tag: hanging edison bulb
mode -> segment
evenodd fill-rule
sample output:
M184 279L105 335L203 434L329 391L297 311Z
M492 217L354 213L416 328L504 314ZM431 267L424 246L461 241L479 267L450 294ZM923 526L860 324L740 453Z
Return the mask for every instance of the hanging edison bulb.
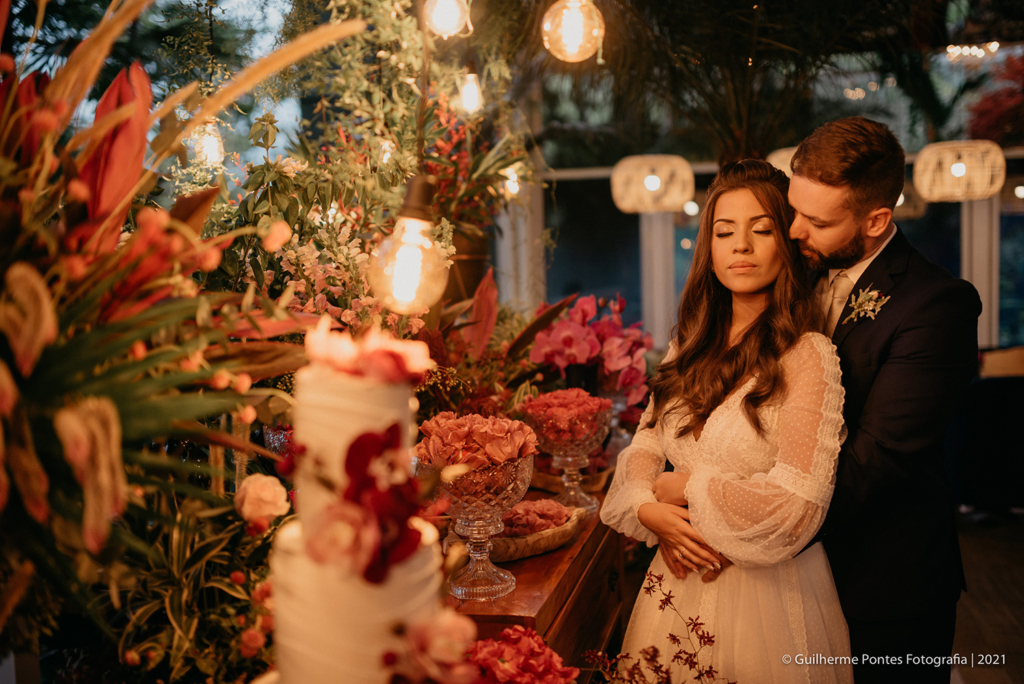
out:
M599 10L588 0L558 0L547 10L542 21L542 34L545 47L558 59L571 63L584 61L600 51L605 31L604 19ZM599 53L598 63L604 63Z
M461 108L468 114L473 114L481 108L483 100L478 77L476 73L468 73L464 78L463 82L460 86L460 92Z
M430 239L429 232L433 226L430 208L436 183L435 177L419 175L411 179L393 234L382 242L369 259L368 280L373 293L389 311L401 314L422 313L441 298L447 285L448 274L447 255Z
M436 34L446 40L450 37L462 31L469 21L469 10L465 0L427 0L423 7L423 16L428 28Z
M196 128L190 136L195 153L196 161L203 166L218 166L222 164L225 156L225 151L222 137L215 121L211 121Z

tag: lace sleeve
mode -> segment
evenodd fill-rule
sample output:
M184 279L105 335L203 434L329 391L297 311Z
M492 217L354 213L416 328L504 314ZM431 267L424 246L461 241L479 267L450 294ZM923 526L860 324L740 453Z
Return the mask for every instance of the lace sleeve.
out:
M600 513L601 520L610 527L650 546L654 546L658 540L657 536L640 524L636 511L643 503L657 503L653 490L654 481L665 468L665 456L660 446L657 427L645 427L653 414L653 399L644 413L632 443L619 454L616 472Z
M731 474L724 474L707 465L697 466L687 486L691 522L711 546L737 564L769 565L791 558L809 542L821 526L833 491L838 453L845 434L842 418L843 391L837 354L831 342L821 334L808 334L783 358L788 390L782 405L773 441L778 440L778 455L775 465L767 474L759 473L747 479Z

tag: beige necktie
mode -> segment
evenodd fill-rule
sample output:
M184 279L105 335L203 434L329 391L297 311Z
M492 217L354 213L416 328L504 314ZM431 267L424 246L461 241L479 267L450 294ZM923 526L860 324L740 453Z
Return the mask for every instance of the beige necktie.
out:
M842 311L854 285L853 281L847 276L845 271L840 271L833 280L831 286L831 303L829 308L826 332L828 336L832 336L837 326Z

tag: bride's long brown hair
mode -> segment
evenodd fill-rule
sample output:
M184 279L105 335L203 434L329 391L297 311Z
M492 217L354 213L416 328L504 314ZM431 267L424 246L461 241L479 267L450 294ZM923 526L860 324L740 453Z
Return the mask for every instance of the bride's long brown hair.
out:
M784 173L765 161L745 160L724 166L708 189L706 205L701 217L692 267L680 300L676 333L677 355L659 365L652 385L654 413L650 426L668 412L686 411L688 419L676 434L681 437L705 422L713 411L741 381L756 375L756 383L744 399L742 411L759 434L765 433L757 409L774 398L783 396L786 390L781 358L805 332L819 329L821 314L813 300L797 244L787 237L794 213L787 200L789 180ZM732 292L719 281L714 272L711 253L712 229L717 201L723 194L740 189L749 189L773 221L776 244L784 267L768 293L768 305L735 346L728 346L732 312Z

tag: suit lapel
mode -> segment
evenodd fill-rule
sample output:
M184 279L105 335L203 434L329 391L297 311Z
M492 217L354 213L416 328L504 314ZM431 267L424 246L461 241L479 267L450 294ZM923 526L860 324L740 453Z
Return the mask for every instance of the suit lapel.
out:
M888 296L895 283L894 276L904 272L912 247L897 226L896 232L889 244L878 254L854 285L851 295L856 296L863 290L878 290L882 296ZM856 326L864 321L863 317L843 323L853 310L848 298L831 339L837 349Z

